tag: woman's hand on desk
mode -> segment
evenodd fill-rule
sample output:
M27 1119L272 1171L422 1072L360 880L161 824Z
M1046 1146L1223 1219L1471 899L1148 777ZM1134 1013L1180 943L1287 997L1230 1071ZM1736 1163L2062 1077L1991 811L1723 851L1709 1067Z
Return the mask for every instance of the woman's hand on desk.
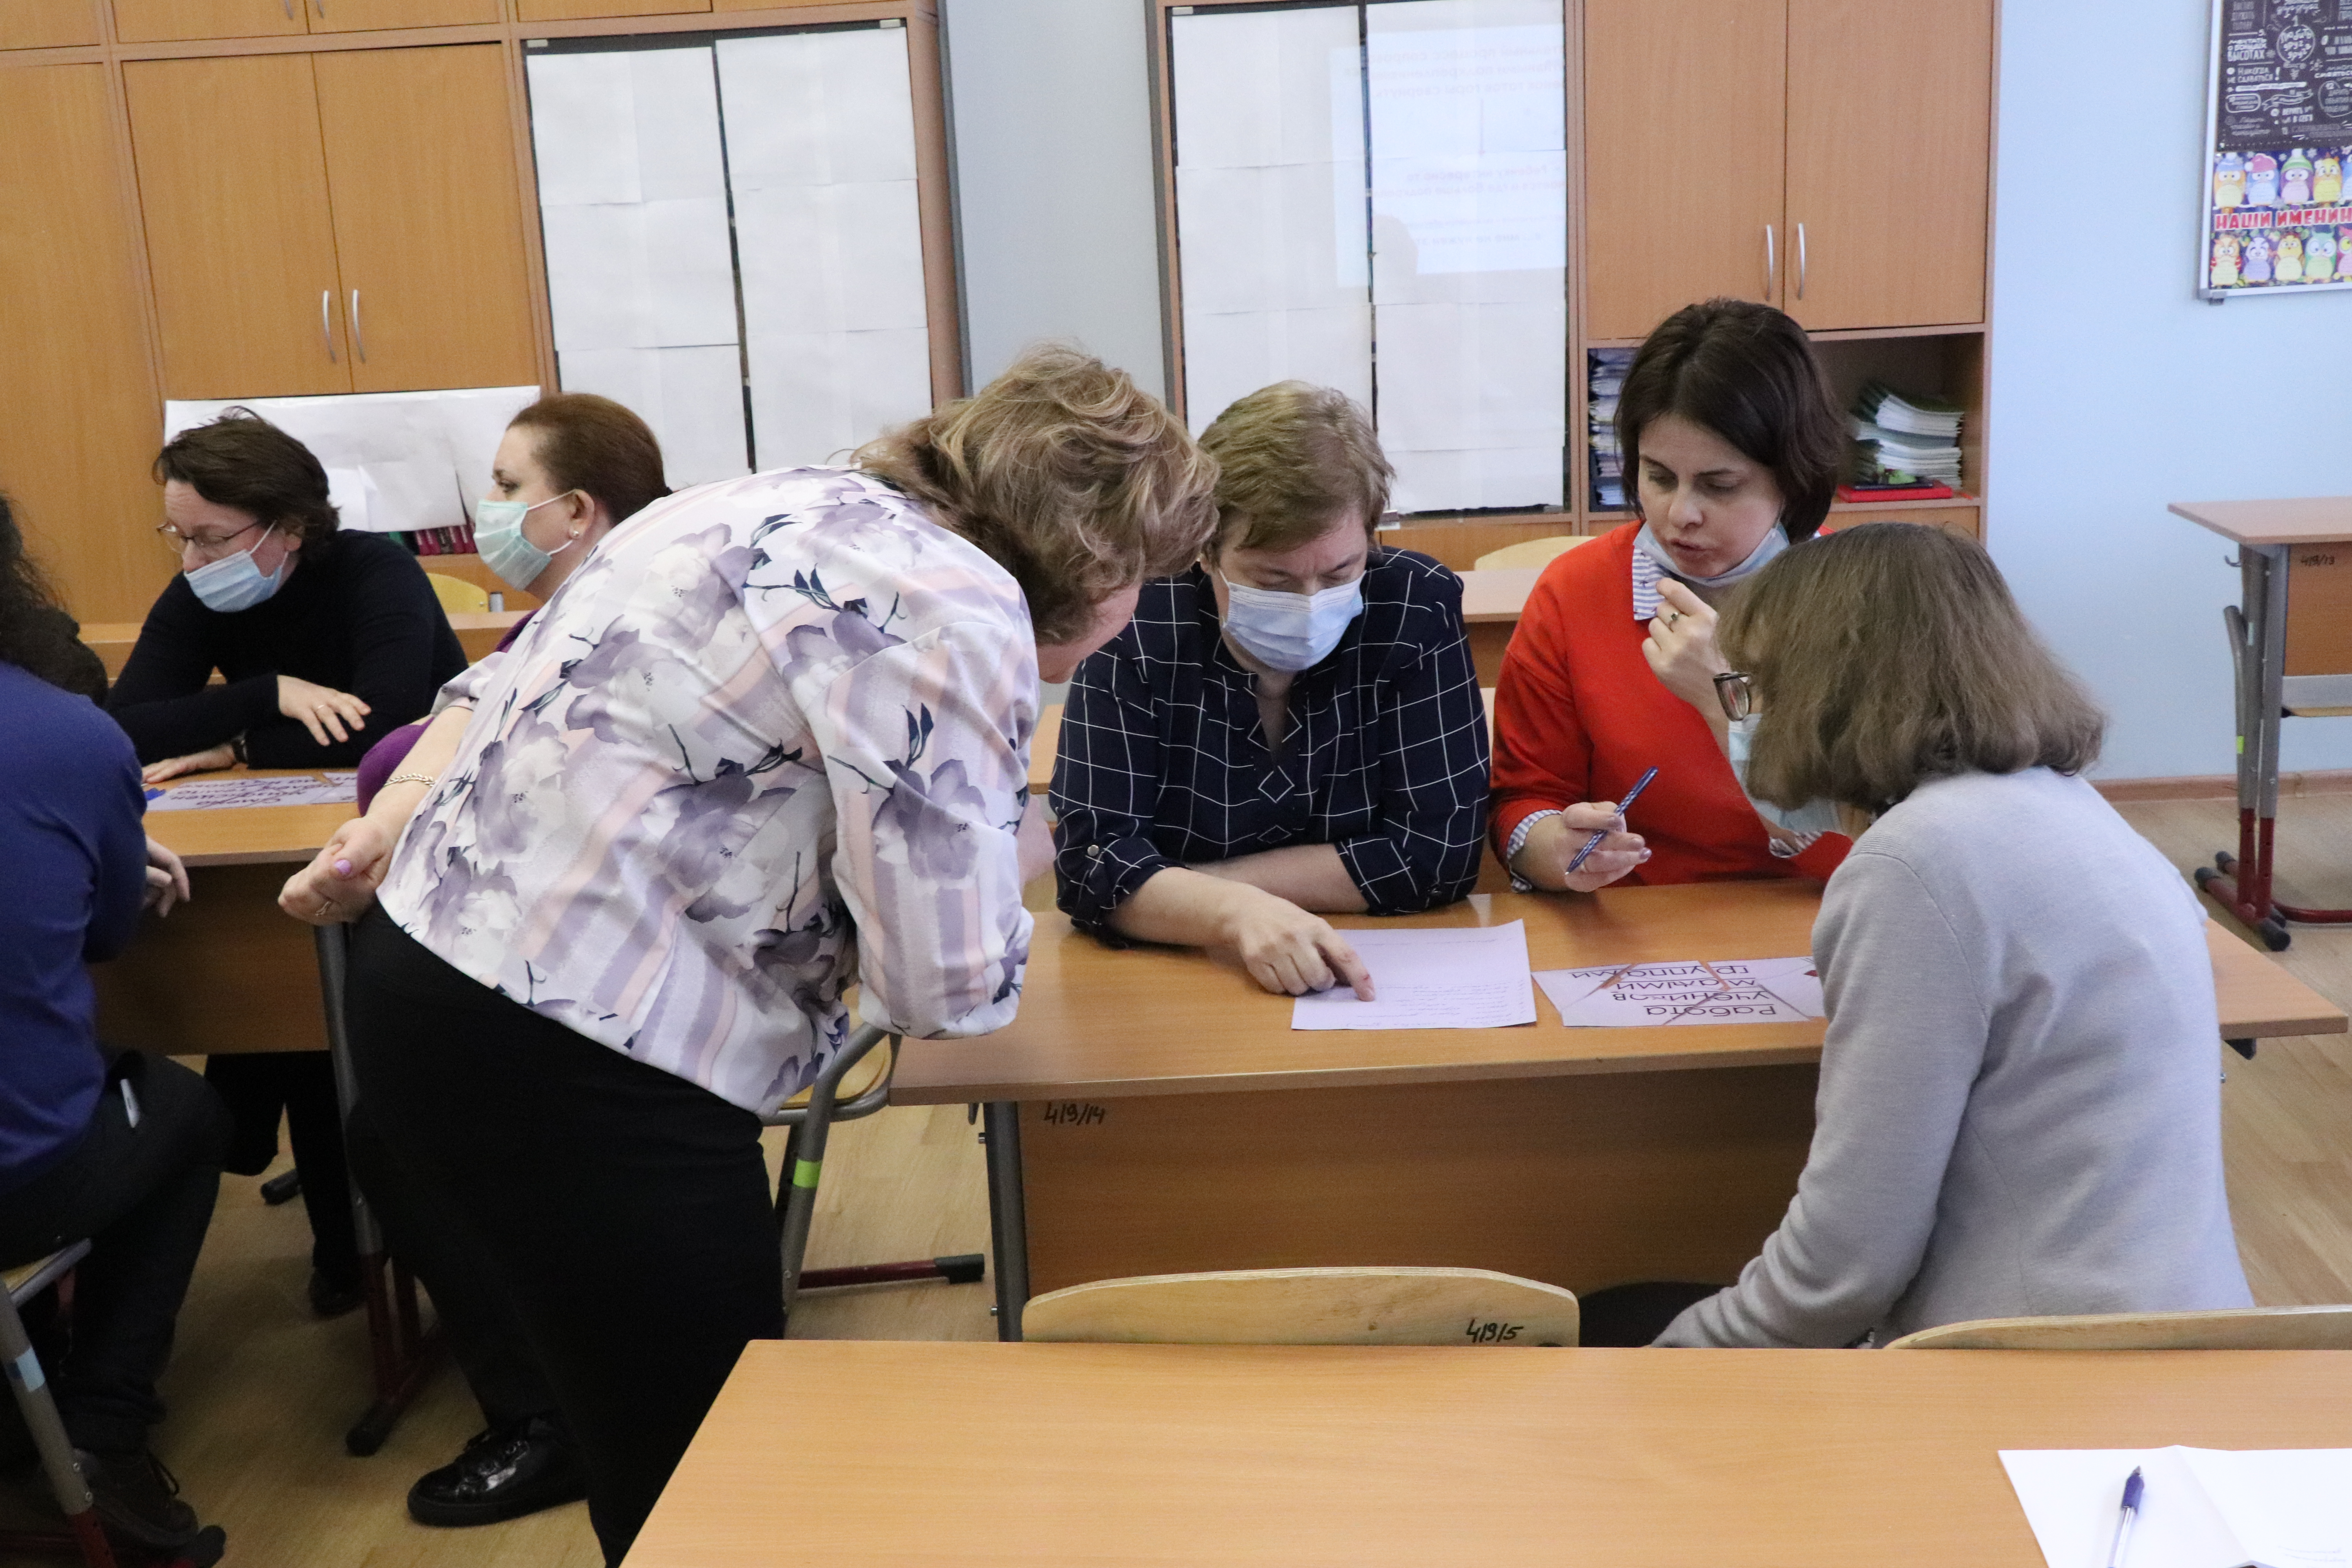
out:
M143 906L153 910L159 917L166 916L173 906L192 899L192 889L187 873L180 858L174 852L150 837L146 840L146 889Z
M374 900L376 891L389 868L391 854L401 831L371 816L355 818L341 826L310 863L287 880L278 898L281 910L307 923L322 926L356 920Z
M1650 858L1642 837L1626 831L1614 802L1586 802L1566 806L1559 815L1542 819L1532 827L1509 868L1523 879L1544 890L1590 892L1618 879ZM1594 832L1612 830L1572 876L1565 869Z
M184 774L226 769L234 765L235 756L231 744L225 742L201 752L159 761L143 767L142 773L142 784L153 786Z
M320 746L345 742L362 728L371 708L366 701L352 694L282 674L278 677L278 710L284 717L302 722Z
M1276 895L1242 884L1229 884L1232 896L1224 923L1228 944L1237 950L1249 974L1268 992L1298 995L1347 984L1363 1001L1374 1000L1374 987L1369 971L1341 933L1324 920Z

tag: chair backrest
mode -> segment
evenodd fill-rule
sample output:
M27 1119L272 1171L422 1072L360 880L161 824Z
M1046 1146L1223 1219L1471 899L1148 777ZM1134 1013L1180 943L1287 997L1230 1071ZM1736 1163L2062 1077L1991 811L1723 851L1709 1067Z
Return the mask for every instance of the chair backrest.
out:
M1482 555L1475 559L1475 569L1483 570L1510 568L1543 567L1559 555L1588 542L1591 536L1571 535L1549 536L1524 541Z
M445 612L478 614L488 612L489 605L488 591L479 585L447 574L426 572L426 577Z
M1033 1299L1023 1309L1022 1336L1025 1341L1217 1344L1576 1345L1580 1310L1574 1294L1563 1289L1501 1273L1472 1268L1360 1267L1288 1268L1137 1277L1077 1285Z
M1948 1324L1924 1330L1892 1342L1886 1349L2097 1350L2218 1350L2352 1349L2352 1305L2315 1306L1982 1320Z

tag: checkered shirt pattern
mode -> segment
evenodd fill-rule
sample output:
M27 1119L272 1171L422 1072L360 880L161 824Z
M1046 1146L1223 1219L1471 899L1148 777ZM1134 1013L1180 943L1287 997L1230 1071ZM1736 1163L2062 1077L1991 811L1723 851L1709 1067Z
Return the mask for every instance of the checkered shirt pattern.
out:
M1131 625L1080 667L1068 690L1050 798L1055 815L1057 902L1078 927L1110 940L1109 914L1156 871L1300 844L1333 844L1373 913L1406 913L1449 903L1470 892L1477 876L1490 763L1483 700L1460 610L1461 579L1426 556L1379 548L1363 576L1365 608L1330 655L1293 679L1290 734L1279 759L1265 747L1252 677L1223 645L1213 590L1202 568L1146 584Z

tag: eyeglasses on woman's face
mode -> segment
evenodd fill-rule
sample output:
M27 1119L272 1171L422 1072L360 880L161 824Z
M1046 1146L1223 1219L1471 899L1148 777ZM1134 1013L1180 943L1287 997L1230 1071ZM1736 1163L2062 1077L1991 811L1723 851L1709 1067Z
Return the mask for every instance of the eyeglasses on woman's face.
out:
M1721 708L1728 720L1737 722L1748 718L1754 710L1752 677L1747 672L1727 671L1713 677L1715 689Z
M237 529L218 533L209 527L199 525L193 531L184 533L174 524L167 522L158 525L154 531L175 557L184 557L186 552L193 549L200 560L219 560L236 547L236 542L244 535L265 526L257 521Z

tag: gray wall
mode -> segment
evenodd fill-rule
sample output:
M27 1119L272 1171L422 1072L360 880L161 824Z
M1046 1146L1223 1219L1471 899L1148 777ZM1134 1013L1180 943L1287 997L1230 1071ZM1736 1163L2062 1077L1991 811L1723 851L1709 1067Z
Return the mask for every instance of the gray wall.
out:
M942 0L956 163L969 373L975 386L993 376L1025 345L1048 337L1071 341L1129 372L1155 395L1165 390L1144 5L1141 0Z

